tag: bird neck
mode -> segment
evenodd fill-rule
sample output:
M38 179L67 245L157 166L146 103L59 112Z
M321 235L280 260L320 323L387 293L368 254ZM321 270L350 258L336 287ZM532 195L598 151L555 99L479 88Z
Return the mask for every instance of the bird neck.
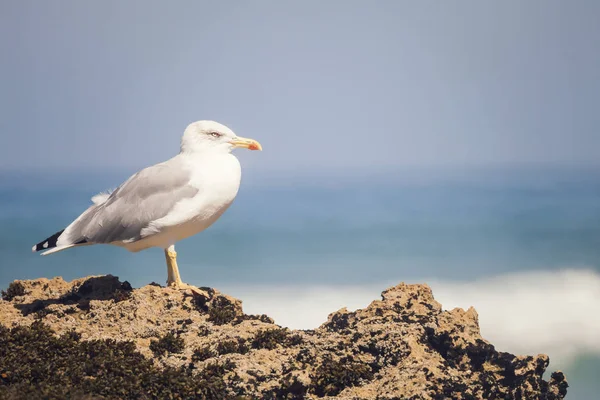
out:
M227 151L209 151L205 150L203 151L183 151L179 153L179 156L186 160L187 160L196 164L200 163L213 162L228 159L233 157L237 159L231 152Z

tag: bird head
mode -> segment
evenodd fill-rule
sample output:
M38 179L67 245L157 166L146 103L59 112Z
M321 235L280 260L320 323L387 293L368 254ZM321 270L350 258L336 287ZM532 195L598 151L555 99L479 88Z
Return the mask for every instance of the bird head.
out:
M190 123L185 130L181 142L181 152L222 152L227 153L236 148L244 148L252 150L262 150L260 143L255 140L241 137L236 135L232 130L225 126L214 121L204 120Z

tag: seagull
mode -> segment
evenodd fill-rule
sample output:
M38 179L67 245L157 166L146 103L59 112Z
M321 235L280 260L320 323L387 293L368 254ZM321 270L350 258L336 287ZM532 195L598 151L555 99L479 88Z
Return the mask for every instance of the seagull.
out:
M176 261L175 243L207 229L226 211L237 195L241 178L241 167L239 161L231 152L237 147L252 150L262 150L260 143L255 140L238 136L228 127L213 121L204 120L190 123L183 133L179 154L164 162L145 168L133 175L112 192L98 194L91 199L93 204L65 228L32 247L33 252L43 251L42 256L72 248L97 244L108 244L122 247L132 252L136 252L153 247L158 247L164 250L167 266L167 287L201 293L196 287L182 282Z

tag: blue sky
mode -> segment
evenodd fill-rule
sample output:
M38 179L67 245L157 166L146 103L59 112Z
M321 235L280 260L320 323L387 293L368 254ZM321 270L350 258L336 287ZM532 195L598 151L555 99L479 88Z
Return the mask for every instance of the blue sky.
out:
M600 91L600 3L593 1L415 2L393 1L213 2L191 1L64 1L54 2L0 0L0 130L0 169L64 168L73 169L138 168L166 159L178 151L180 135L190 121L212 118L228 125L239 134L260 139L265 151L261 154L239 154L246 168L314 174L329 170L376 170L408 166L440 167L539 165L599 165Z

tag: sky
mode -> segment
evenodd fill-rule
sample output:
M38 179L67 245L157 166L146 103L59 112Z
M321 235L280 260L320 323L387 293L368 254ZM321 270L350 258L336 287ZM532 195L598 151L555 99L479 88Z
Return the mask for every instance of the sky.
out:
M209 118L229 125L237 134L258 139L265 149L262 154L239 153L245 168L309 175L332 171L382 170L400 167L450 167L536 165L600 167L600 113L596 112L600 103L600 3L596 1L411 2L403 1L256 2L158 1L0 1L0 170L66 169L71 171L138 168L165 160L178 152L180 136L189 122Z

